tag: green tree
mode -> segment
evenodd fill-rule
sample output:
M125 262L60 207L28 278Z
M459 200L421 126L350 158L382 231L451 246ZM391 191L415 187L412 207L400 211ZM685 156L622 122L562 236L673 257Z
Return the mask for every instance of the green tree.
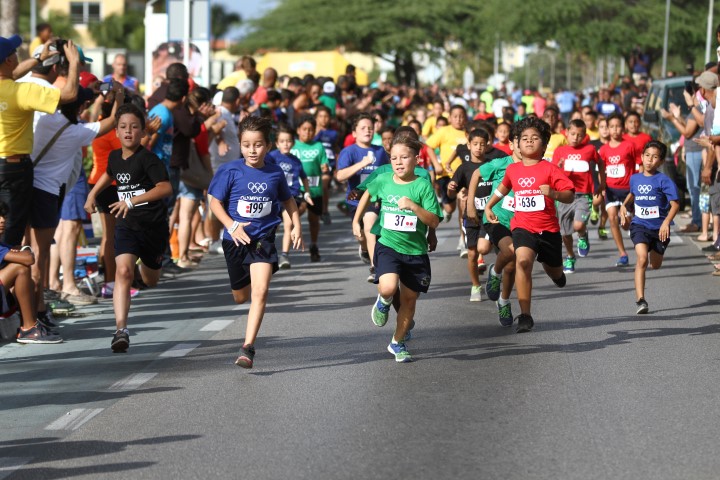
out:
M106 17L100 22L90 24L88 28L93 38L98 45L109 48L125 48L135 51L140 51L144 50L144 39L145 35L144 18L144 12L133 10L129 10L123 15L113 14Z
M211 7L211 30L212 40L216 40L225 36L230 29L239 25L243 21L240 15L234 12L228 12L223 5L215 3Z

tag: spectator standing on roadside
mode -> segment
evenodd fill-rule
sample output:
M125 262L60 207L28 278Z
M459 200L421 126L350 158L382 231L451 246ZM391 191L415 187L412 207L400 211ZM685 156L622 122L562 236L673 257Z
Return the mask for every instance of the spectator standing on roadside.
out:
M110 82L114 80L119 83L124 87L134 92L138 92L138 80L134 77L127 75L127 70L128 64L126 55L121 54L117 54L112 62L113 73L104 77L102 82Z

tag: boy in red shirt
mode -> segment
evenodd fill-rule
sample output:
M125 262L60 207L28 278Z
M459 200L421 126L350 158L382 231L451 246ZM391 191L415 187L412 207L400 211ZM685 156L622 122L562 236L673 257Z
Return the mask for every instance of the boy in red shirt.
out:
M556 203L560 228L567 255L564 262L564 273L574 273L576 260L573 248L573 232L578 233L578 253L580 257L587 257L590 247L587 231L587 223L590 216L594 186L591 172L599 162L599 157L594 146L587 142L585 121L576 119L571 120L567 132L568 145L558 147L553 154L552 163L559 167L565 173L575 186L575 197L573 202L569 204ZM605 190L605 178L604 171L600 169L598 194Z
M562 258L562 243L555 205L555 200L564 203L572 203L574 199L574 185L561 170L550 162L543 161L543 156L552 132L548 124L535 117L529 117L518 122L519 139L518 144L522 161L508 166L504 178L485 207L486 222L497 223L498 221L492 209L511 189L515 193L515 214L511 222L512 237L516 256L516 276L515 280L518 299L522 313L516 318L518 322L516 333L529 332L535 324L531 315L532 270L535 259L539 261L548 275L558 287L563 288L566 283Z

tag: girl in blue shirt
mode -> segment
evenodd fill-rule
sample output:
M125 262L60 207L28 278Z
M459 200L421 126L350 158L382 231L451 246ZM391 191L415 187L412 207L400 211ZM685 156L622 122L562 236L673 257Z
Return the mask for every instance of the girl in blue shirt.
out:
M264 315L270 281L273 274L278 268L278 258L275 243L275 232L280 220L280 208L285 208L292 219L293 226L290 235L294 249L303 249L301 225L296 203L290 191L283 171L280 167L265 162L265 157L270 148L271 120L258 117L248 117L239 125L242 159L227 163L218 169L209 187L210 208L215 216L226 228L223 234L223 246L234 300L238 304L251 300L246 329L246 337L235 364L245 368L252 368L255 354L254 344Z
M644 297L646 269L649 261L654 271L661 267L665 251L670 241L670 227L679 209L679 205L677 189L673 181L663 173L658 172L658 168L664 161L667 154L667 146L662 143L654 140L647 143L642 154L643 171L632 176L630 180L630 192L621 206L620 215L621 226L628 222L627 206L634 203L635 212L630 225L631 239L635 246L637 261L635 269L636 314L648 314L649 307Z

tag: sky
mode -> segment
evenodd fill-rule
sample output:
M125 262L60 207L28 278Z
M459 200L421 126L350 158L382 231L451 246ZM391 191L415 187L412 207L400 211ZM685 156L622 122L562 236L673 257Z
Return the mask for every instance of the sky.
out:
M239 13L242 17L244 21L250 19L261 17L266 12L274 7L278 2L278 0L211 0L211 3L218 3L224 5L228 11L233 11ZM243 34L245 28L241 27L230 31L226 37L230 39L234 39Z

